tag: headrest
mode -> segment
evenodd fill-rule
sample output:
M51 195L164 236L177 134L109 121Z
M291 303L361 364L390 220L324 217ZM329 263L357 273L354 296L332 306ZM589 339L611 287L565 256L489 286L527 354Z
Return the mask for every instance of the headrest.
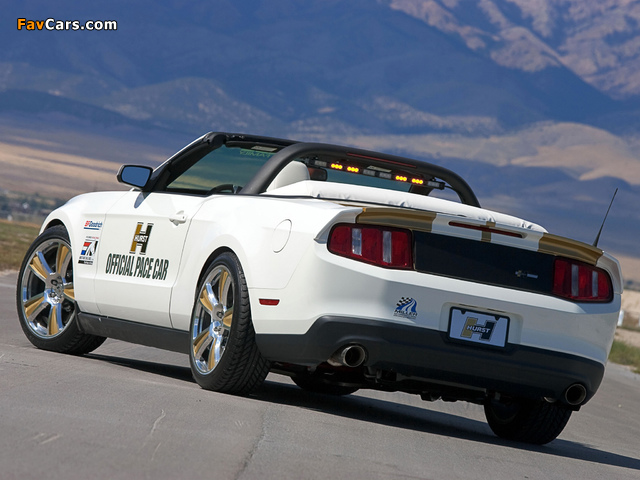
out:
M277 188L283 187L291 184L310 179L309 171L305 165L297 161L293 161L285 166L278 174L267 188L267 192Z

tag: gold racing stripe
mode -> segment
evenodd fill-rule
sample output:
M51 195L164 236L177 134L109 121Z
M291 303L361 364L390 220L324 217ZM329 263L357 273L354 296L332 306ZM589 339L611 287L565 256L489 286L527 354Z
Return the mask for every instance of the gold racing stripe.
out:
M437 216L436 212L420 211L416 211L370 207L364 207L362 212L356 218L356 223L382 225L426 232L431 233L433 222Z
M483 230L482 232L482 236L481 241L491 243L492 239L492 232L489 230L490 231ZM494 228L496 227L496 222L492 221L487 221L485 226L489 228L489 229Z
M356 218L356 222L362 224L375 224L420 231L431 233L434 222L438 214L434 212L405 210L374 207L364 207L362 212ZM542 253L575 259L595 266L602 255L603 251L590 245L571 239L551 234L533 231L529 233L540 235L537 250ZM492 242L492 231L483 232L482 232L481 242ZM490 228L497 228L496 222L488 221L485 225ZM514 241L513 247L526 248L518 241ZM532 249L536 248L531 244Z
M539 241L538 252L566 257L581 261L589 264L595 266L604 252L598 248L592 246L575 240L547 233L544 233Z

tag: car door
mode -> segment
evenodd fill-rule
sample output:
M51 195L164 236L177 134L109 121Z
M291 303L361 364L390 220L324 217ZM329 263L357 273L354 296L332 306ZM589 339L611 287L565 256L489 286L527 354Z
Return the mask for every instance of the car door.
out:
M148 188L149 172L139 166L124 166L119 174L120 181L141 189L130 191L117 201L106 213L97 251L97 270L94 283L96 305L101 315L172 328L170 313L171 291L175 284L183 254L184 245L191 221L204 202L217 195L234 195L280 147L267 147L250 142L228 147L221 144L196 142L154 171L156 181ZM132 173L132 177L142 176L137 180L124 181L124 171Z
M164 192L148 192L130 191L114 204L106 214L101 236L101 246L97 260L97 270L95 280L95 297L101 315L167 327L171 327L169 312L171 290L175 282L183 251L183 247L191 219L206 197L194 195Z

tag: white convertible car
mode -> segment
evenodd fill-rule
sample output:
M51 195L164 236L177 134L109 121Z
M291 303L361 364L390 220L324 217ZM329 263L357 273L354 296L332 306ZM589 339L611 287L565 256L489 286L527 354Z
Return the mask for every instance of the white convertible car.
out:
M342 396L363 388L414 393L426 400L462 400L484 405L488 424L499 437L542 445L558 437L572 413L591 399L601 383L619 312L622 282L618 261L598 248L549 233L536 224L481 208L475 195L463 178L444 168L420 161L346 147L225 133L208 133L190 144L156 169L125 164L118 173L118 180L134 188L128 191L92 193L76 197L50 214L25 258L18 278L17 303L20 322L28 339L39 348L74 354L90 353L109 337L189 354L194 379L205 389L244 395L260 386L269 371L288 375L303 389Z

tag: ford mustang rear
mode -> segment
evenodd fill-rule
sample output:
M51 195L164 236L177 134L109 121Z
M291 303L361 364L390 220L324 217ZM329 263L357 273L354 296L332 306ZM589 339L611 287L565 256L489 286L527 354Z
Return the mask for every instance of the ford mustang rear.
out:
M463 400L484 405L489 426L502 438L544 444L559 436L571 414L591 399L601 383L620 308L622 281L618 261L598 248L551 234L537 224L482 208L467 182L446 168L421 161L345 147L234 134L210 133L193 142L154 170L143 166L123 165L117 177L132 190L81 195L50 214L25 258L18 281L17 309L25 335L39 348L78 354L91 352L107 337L188 353L194 378L203 388L242 395L258 388L269 371L288 375L302 388L323 394L344 395L366 388L419 394L424 400Z

